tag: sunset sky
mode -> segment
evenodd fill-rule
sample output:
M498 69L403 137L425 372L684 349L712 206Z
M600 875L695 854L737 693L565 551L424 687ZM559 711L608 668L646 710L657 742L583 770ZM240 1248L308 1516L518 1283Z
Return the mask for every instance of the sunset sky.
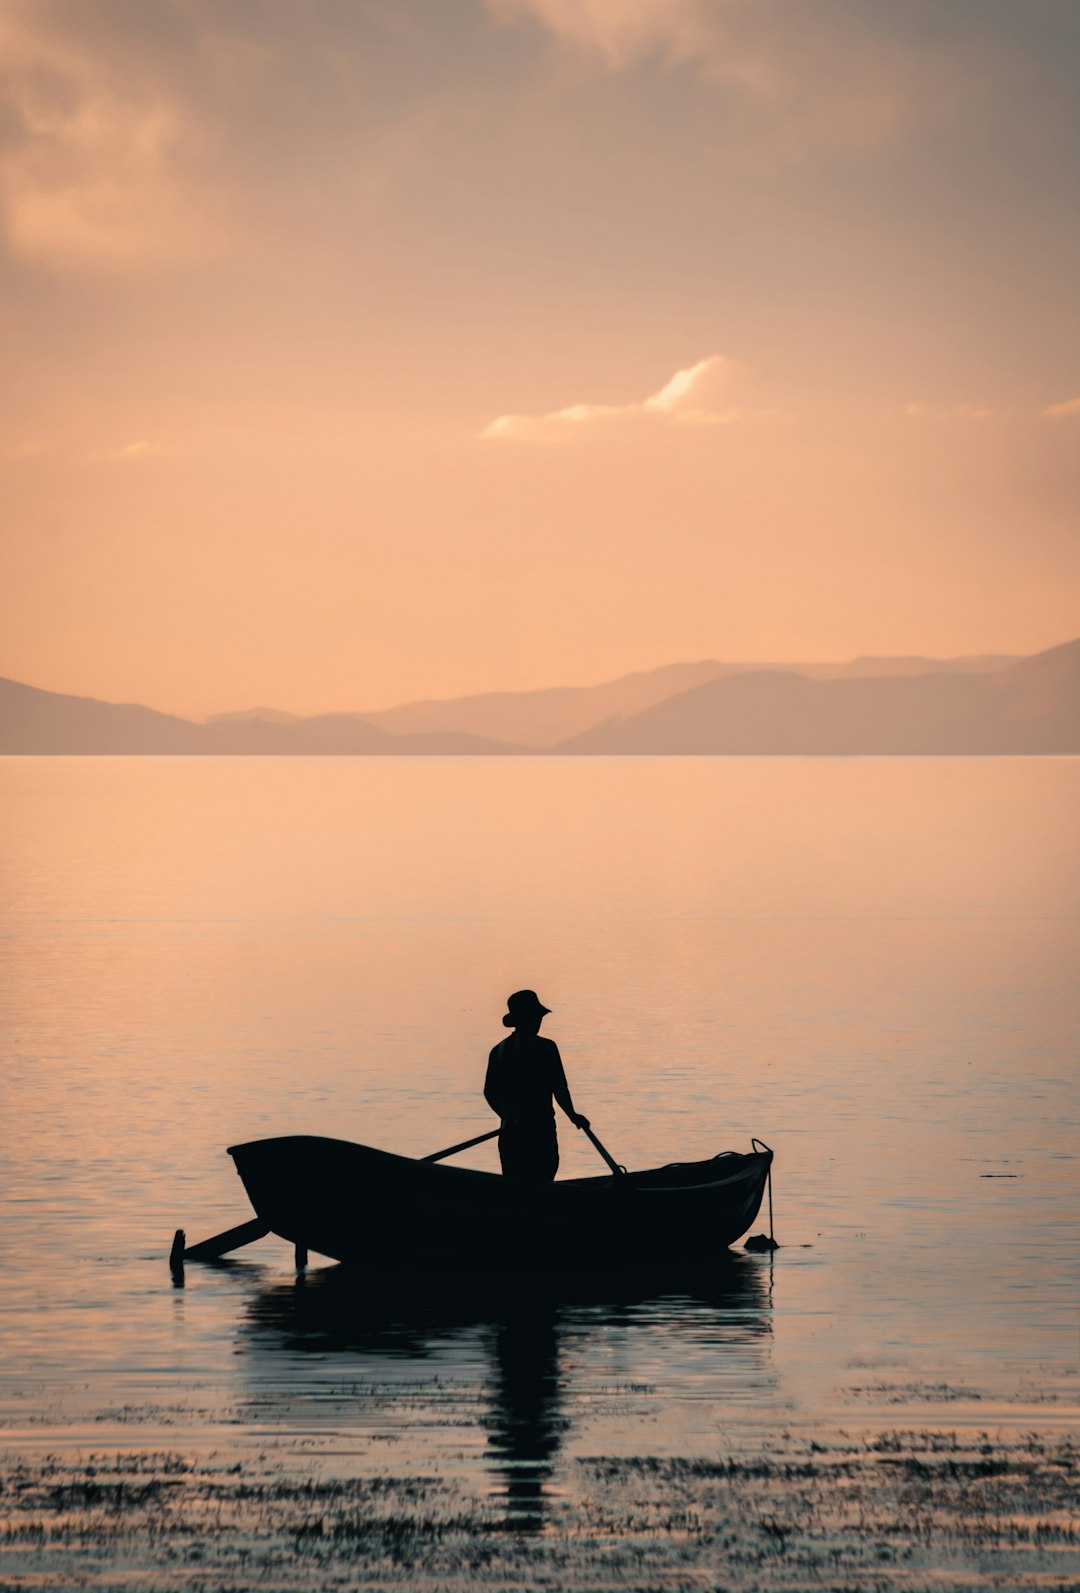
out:
M1080 3L1069 0L0 0L0 674L54 690L143 702L191 716L263 703L299 712L378 708L413 697L596 681L682 659L838 659L865 652L1031 652L1080 635Z

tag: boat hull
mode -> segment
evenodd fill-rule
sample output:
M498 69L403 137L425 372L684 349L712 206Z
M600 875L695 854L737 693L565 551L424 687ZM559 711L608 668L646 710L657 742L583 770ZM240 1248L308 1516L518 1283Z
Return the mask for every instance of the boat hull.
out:
M418 1161L349 1142L313 1136L285 1136L228 1148L256 1213L272 1231L292 1243L335 1260L379 1270L518 1271L525 1269L629 1268L649 1264L706 1264L749 1230L760 1208L772 1152L726 1153L705 1162L681 1164L640 1173L567 1180L532 1188L495 1174Z

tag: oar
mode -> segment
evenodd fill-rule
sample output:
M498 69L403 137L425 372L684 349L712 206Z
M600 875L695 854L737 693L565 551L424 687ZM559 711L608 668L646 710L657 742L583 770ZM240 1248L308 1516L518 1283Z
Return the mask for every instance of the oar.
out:
M620 1176L626 1176L626 1168L617 1163L597 1137L590 1127L583 1124L582 1128L613 1174Z
M424 1162L437 1162L497 1137L501 1129L496 1129L418 1159ZM625 1175L626 1169L616 1162L589 1126L583 1128L584 1132L597 1150L613 1174L620 1176Z
M419 1159L425 1162L436 1162L497 1137L501 1130L497 1128L493 1130Z

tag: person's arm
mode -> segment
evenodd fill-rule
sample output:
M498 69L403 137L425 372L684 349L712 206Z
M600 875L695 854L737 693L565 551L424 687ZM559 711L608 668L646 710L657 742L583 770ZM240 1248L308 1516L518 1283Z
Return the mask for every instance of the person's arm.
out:
M574 1109L560 1054L556 1044L552 1041L552 1081L554 1098L572 1123L579 1129L589 1127L589 1120Z
M502 1107L503 1103L499 1076L501 1071L499 1064L498 1047L496 1046L489 1055L484 1091L484 1098L495 1114L502 1119L503 1115Z

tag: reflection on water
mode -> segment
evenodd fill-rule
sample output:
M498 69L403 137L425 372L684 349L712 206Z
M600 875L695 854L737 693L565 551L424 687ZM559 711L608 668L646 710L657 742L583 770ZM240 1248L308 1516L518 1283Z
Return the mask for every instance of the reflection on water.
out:
M531 1305L526 1299L516 1303L503 1320L492 1325L490 1339L493 1367L491 1411L486 1420L491 1461L504 1478L507 1514L521 1525L542 1526L545 1489L550 1483L554 1461L566 1424L561 1414L559 1355L558 1308L550 1298Z
M730 1255L708 1275L677 1288L662 1277L551 1281L527 1276L494 1283L428 1284L419 1279L357 1277L340 1267L257 1289L248 1300L242 1337L249 1381L259 1388L248 1415L301 1428L315 1424L319 1409L341 1429L431 1420L433 1406L444 1423L457 1409L486 1438L480 1461L515 1528L540 1529L553 1488L561 1448L598 1402L630 1392L641 1404L665 1395L646 1385L604 1382L604 1369L646 1368L666 1384L668 1370L708 1354L713 1397L728 1383L733 1400L745 1400L770 1386L771 1305L766 1265ZM278 1370L273 1361L284 1354L289 1362Z

